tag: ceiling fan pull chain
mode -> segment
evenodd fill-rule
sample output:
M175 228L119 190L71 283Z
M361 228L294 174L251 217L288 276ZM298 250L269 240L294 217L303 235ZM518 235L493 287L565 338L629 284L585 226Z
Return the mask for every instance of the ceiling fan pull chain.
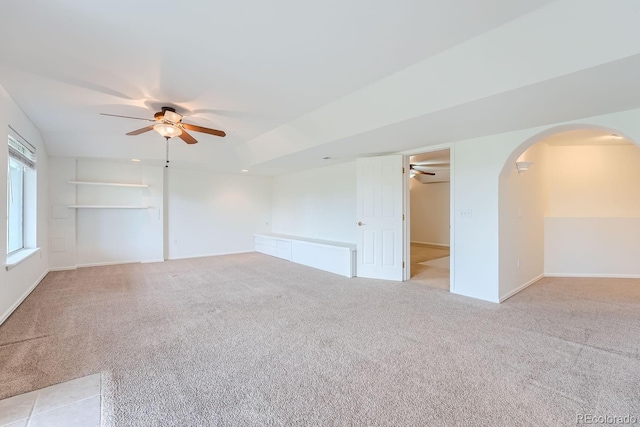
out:
M166 143L166 162L165 167L168 168L169 166L169 137L165 137Z

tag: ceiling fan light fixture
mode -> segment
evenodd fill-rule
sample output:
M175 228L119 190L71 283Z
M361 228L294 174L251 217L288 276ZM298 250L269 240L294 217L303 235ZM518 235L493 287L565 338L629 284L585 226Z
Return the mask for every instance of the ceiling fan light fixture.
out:
M166 138L170 138L178 136L182 134L182 130L177 126L170 124L163 123L159 123L155 125L154 124L153 129L161 135Z

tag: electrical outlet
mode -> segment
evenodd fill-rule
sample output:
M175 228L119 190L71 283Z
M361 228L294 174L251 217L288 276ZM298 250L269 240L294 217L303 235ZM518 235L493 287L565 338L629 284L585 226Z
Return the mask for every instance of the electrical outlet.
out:
M520 268L520 258L517 258L517 268Z
M472 210L470 209L464 209L460 211L460 218L468 219L472 218Z

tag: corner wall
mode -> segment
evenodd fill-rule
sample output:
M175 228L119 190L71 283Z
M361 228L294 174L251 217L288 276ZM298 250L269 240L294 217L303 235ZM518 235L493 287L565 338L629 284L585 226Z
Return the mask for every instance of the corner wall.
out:
M50 235L51 241L57 243L51 247L50 269L72 269L76 267L137 262L162 261L163 222L162 213L163 189L162 167L124 161L89 159L76 159L52 157L49 177L50 189ZM68 181L108 182L142 184L148 184L147 188L72 184ZM100 205L149 206L149 209L110 209L67 208L70 205Z
M0 85L0 129L3 133L3 149L0 149L0 164L3 168L0 174L0 224L0 239L6 253L7 229L7 166L8 157L7 142L8 126L10 125L32 145L36 148L37 164L37 203L36 238L37 246L41 248L39 252L8 271L4 268L4 262L0 269L0 325L7 318L48 272L48 256L49 252L48 231L48 187L47 183L48 169L48 155L39 131Z
M499 209L500 231L500 299L503 300L523 289L543 276L545 247L544 232L544 217L547 204L547 189L548 175L547 166L548 146L539 142L527 150L518 160L534 162L528 171L518 173L515 163L508 165L507 173L501 176L499 182L500 202Z
M640 196L640 148L633 145L597 145L593 146L549 146L549 178L554 184L550 186L548 213L545 222L545 274L552 276L583 276L640 277Z
M168 229L169 259L173 259L254 251L253 233L270 231L271 221L271 207L272 177L244 175L225 175L207 171L184 169L168 168Z

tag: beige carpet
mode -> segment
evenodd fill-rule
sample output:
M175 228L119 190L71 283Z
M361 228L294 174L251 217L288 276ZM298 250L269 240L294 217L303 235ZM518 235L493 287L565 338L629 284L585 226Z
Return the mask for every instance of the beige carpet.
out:
M608 415L640 414L640 280L585 279L544 279L500 305L478 301L417 284L341 277L260 254L241 255L159 263L87 268L75 271L51 273L0 328L0 399L97 372L103 372L103 423L108 426L332 425L337 426L556 426L575 425L576 413Z
M425 285L449 291L450 287L450 270L448 266L434 265L426 264L426 262L448 257L450 253L449 248L423 244L412 243L410 255L411 261L411 281Z

